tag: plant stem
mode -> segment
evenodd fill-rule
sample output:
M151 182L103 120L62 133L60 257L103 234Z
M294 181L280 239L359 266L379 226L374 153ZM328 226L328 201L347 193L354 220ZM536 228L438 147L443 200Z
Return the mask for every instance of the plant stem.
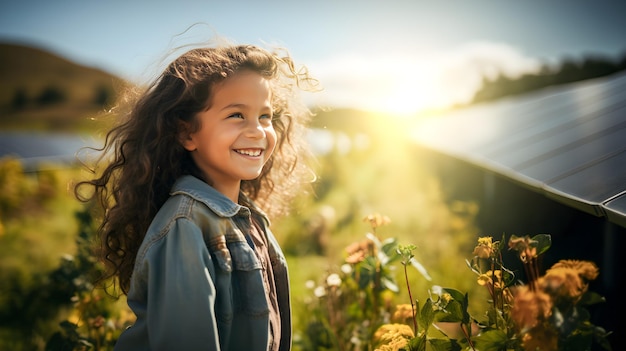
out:
M414 301L412 297L412 294L408 278L407 267L406 263L405 265L404 263L404 270L405 280L407 287L407 289L411 303L412 312L412 316L414 327L414 331L416 337L418 334L418 326Z
M528 275L528 282L531 291L536 291L536 282L539 276L537 258L532 256L531 252L527 249L526 259L524 263L524 267L527 275Z
M472 350L476 350L471 339L471 321L468 329L462 321L460 324L460 327L468 343ZM469 328L469 333L468 331Z

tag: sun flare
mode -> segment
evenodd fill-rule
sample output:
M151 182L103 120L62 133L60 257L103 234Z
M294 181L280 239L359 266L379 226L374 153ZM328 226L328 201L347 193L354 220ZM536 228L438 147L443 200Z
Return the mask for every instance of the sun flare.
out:
M445 100L445 96L439 91L432 88L437 82L427 82L423 80L407 82L398 81L396 85L385 91L380 91L380 98L376 101L372 101L372 105L368 108L379 113L385 113L400 118L406 118L414 116L420 112L431 109L442 108L442 104L436 102Z
M442 82L443 73L446 68L438 64L436 60L423 58L417 59L409 56L367 57L340 57L312 66L313 73L317 73L326 89L319 99L332 106L357 106L361 109L378 113L384 113L399 117L408 117L426 109L439 108L450 103L448 92Z
M474 95L480 88L484 77L492 78L499 72L513 75L537 70L540 65L538 60L525 56L515 48L501 44L477 42L471 43L454 50L413 53L387 53L382 56L359 55L355 54L335 57L310 64L311 71L320 81L325 90L315 98L322 106L355 108L378 113L383 113L402 118L435 111L441 111L458 104L470 103Z

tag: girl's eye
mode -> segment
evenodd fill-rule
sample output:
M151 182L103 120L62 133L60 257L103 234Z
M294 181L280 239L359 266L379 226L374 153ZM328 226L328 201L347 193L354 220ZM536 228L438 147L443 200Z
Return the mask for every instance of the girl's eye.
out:
M243 118L243 115L240 113L234 113L230 115L229 114L228 118Z
M271 124L273 120L273 119L272 115L268 114L264 114L259 117L259 120L263 123Z

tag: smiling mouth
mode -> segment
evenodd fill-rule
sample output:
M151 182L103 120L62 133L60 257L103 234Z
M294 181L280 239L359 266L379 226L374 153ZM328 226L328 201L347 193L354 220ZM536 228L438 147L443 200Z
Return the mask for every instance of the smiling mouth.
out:
M262 149L235 149L234 151L239 154L247 156L257 157L261 155L263 151Z

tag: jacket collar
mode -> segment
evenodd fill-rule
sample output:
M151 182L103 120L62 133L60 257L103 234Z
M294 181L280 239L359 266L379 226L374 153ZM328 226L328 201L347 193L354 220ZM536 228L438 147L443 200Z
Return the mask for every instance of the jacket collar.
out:
M191 175L186 175L179 178L173 185L170 195L185 194L206 205L214 212L221 217L232 217L240 213L249 216L252 210L258 214L268 223L270 223L266 215L259 209L253 203L246 195L240 192L240 197L245 206L240 205L233 202L227 197L205 182Z

